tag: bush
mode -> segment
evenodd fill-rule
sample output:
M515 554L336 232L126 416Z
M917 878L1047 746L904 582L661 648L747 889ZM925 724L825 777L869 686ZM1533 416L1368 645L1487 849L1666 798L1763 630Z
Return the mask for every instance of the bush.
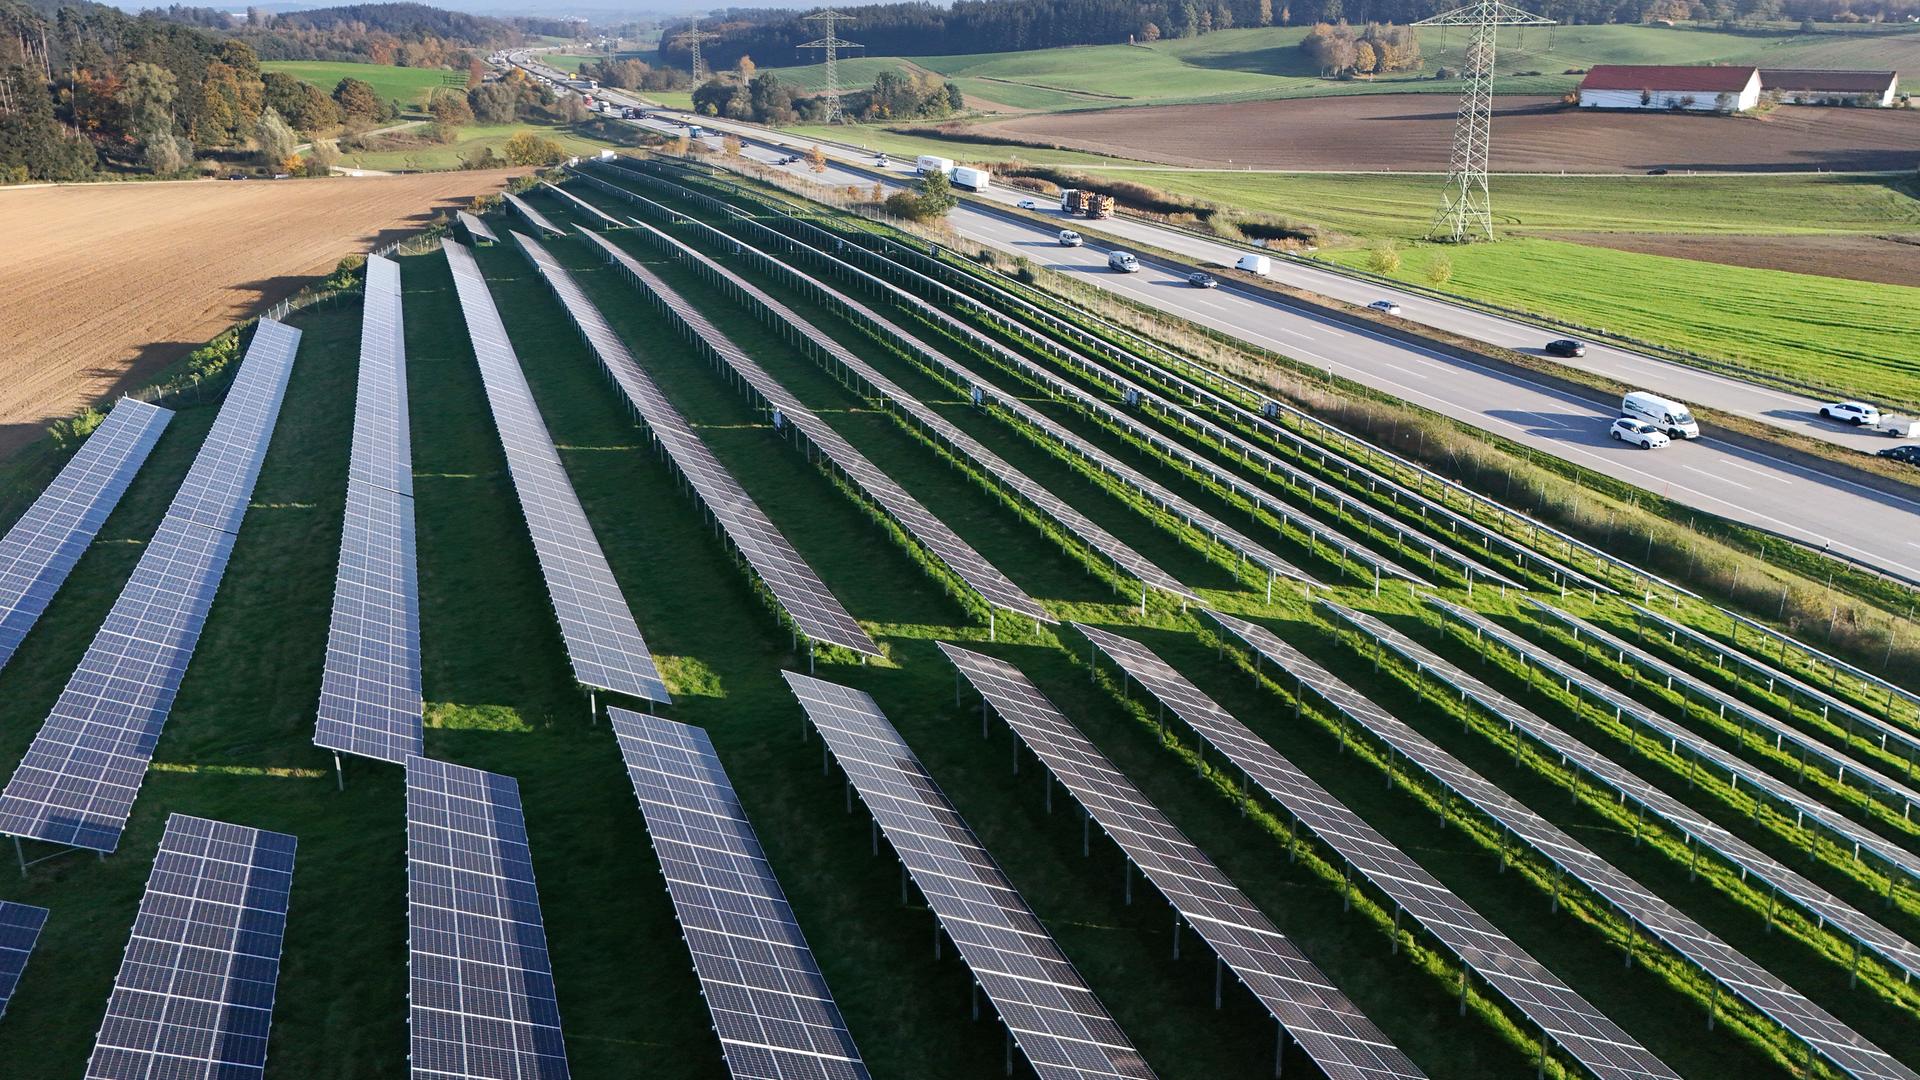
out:
M565 155L563 148L555 141L536 134L530 130L523 130L510 137L503 148L508 164L521 166L532 165L551 165L563 159Z
M105 413L91 407L75 416L55 421L46 429L56 449L65 450L78 444L94 431L105 418Z
M1429 284L1437 288L1444 286L1451 281L1454 268L1450 257L1444 254L1436 254L1428 263L1424 273Z
M1392 240L1384 240L1369 251L1367 262L1368 268L1377 274L1388 275L1397 273L1401 268L1402 259L1396 245Z

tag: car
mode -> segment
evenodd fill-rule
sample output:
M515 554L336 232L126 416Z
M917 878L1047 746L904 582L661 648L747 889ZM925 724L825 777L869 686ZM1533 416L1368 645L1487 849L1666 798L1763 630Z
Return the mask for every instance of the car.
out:
M1668 174L1669 170L1665 168L1655 168L1647 170L1647 175L1658 176L1663 176Z
M1910 464L1920 465L1920 445L1907 444L1883 449L1877 452L1877 456L1899 461Z
M1400 305L1393 301L1384 299L1373 302L1367 306L1371 309L1388 315L1399 316L1402 312Z
M1065 247L1077 247L1083 245L1083 239L1080 234L1072 230L1061 230L1058 234L1058 243Z
M1586 350L1585 345L1576 340L1563 338L1550 341L1544 346L1544 351L1549 355L1559 357L1573 358L1584 357Z
M1668 445L1670 441L1668 436L1644 422L1628 417L1620 417L1613 422L1609 431L1610 437L1616 441L1635 444L1645 449L1657 449Z
M1218 284L1217 279L1209 273L1196 271L1187 275L1186 279L1189 285L1197 288L1208 289L1216 288Z
M1825 419L1851 423L1857 426L1866 426L1877 425L1880 420L1880 413L1876 406L1856 401L1843 401L1823 405L1818 412Z
M1016 205L1018 209L1031 211L1037 209L1037 204L1035 200L1031 199L1020 199Z

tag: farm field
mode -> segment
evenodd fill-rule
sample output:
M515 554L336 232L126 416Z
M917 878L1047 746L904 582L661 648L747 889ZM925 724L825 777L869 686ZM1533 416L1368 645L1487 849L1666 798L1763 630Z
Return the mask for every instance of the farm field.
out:
M0 211L9 223L9 257L0 264L0 453L9 453L40 436L46 424L143 383L235 321L287 296L342 258L417 229L436 212L499 189L512 171L405 177L314 180L69 185L0 191Z
M1505 97L1494 105L1491 169L1504 172L1643 172L1650 169L1737 171L1909 171L1920 163L1920 114L1909 110L1866 110L1781 107L1760 118L1579 111L1562 107L1554 98ZM1455 112L1451 104L1427 97L1374 95L1275 102L1150 107L1012 117L981 125L982 130L1115 156L1177 165L1265 167L1295 171L1446 171Z
M453 85L465 92L465 73L438 69L404 67L363 63L319 61L262 61L262 70L284 72L314 84L330 94L341 79L351 77L367 82L381 100L397 100L406 108L424 107L428 94L455 79Z
M855 145L871 150L910 158L923 154L934 154L963 160L1082 166L1112 165L1115 159L1107 156L1069 149L1048 149L967 140L963 138L929 137L904 133L875 125L795 125L777 130L788 140L815 139Z
M484 149L490 149L502 156L506 142L518 132L529 131L554 141L570 154L594 154L613 144L575 133L562 126L515 124L472 124L456 128L457 135L451 142L437 143L420 136L418 130L383 138L371 149L342 154L339 164L344 167L391 172L413 172L458 169L468 157Z
M1372 735L1214 639L1196 610L1161 594L1142 601L1132 579L798 346L753 308L636 229L600 234L679 292L801 401L1062 621L1053 627L1002 614L991 636L979 600L796 445L582 236L546 241L651 377L886 654L868 665L825 653L816 675L872 694L1152 1068L1168 1080L1271 1075L1274 1022L1230 977L1216 1007L1216 969L1192 934L1176 953L1171 911L996 721L986 724L933 643L953 641L1014 663L1418 1064L1436 1080L1579 1075L1557 1048L1536 1066L1539 1033L1441 947L1310 833L1121 681L1066 621L1096 624L1144 642L1687 1079L1797 1076L1799 1049L1616 917ZM293 316L306 335L252 508L120 851L105 860L68 855L0 881L0 897L48 906L54 915L0 1032L9 1080L55 1080L82 1071L166 814L194 812L301 838L270 1050L274 1075L382 1079L407 1075L407 850L400 770L353 758L338 789L328 755L310 745L344 505L361 311L350 302ZM572 1076L709 1080L727 1074L615 742L572 680L442 252L401 258L429 756L511 775L519 781ZM709 732L874 1076L957 1080L1000 1075L1008 1049L990 1008L970 1017L970 977L830 766L779 674L809 661L632 417L560 306L496 218L503 245L474 252L542 416L675 701L664 714ZM1920 995L1873 955L1854 965L1837 930L1767 896L1717 855L1699 861L1676 829L1634 810L1336 624L1299 586L1266 583L1230 550L913 355L810 288L795 287L798 253L764 261L731 248L764 235L692 198L620 178L688 219L726 225L732 240L673 229L809 321L958 428L1194 589L1205 606L1253 618L1776 973L1903 1062L1920 1062ZM1920 930L1920 897L1903 887L1882 904L1879 870L1712 776L1455 626L1452 630L1400 580L1377 587L1366 569L1184 464L1178 446L1430 581L1429 589L1519 629L1569 661L1586 656L1504 589L1468 589L1456 563L1361 516L1360 504L1407 529L1435 526L1346 470L1338 439L1247 436L1349 502L1310 497L1149 408L1127 411L1161 438L1158 450L1092 411L1048 401L1019 365L958 343L902 298L861 293L862 301L978 367L992 394L1030 396L1052 423L1254 536L1328 585L1317 593L1383 618L1908 937ZM0 678L0 768L19 760L207 432L214 404L187 404L74 576ZM1738 725L1599 661L1589 670L1786 779L1800 763ZM1465 510L1506 540L1440 540L1549 595L1552 580L1515 557L1538 537L1513 518ZM1920 841L1920 827L1815 769L1806 797L1902 845ZM1699 658L1672 661L1752 695L1767 714L1844 744L1849 736ZM1118 410L1120 396L1034 345L1010 346ZM1624 604L1576 593L1557 602L1626 634L1634 622ZM589 203L665 222L666 214L575 183ZM564 226L588 221L566 201L539 190L528 199ZM850 246L873 241L864 226L829 221ZM1287 1050L1287 1076L1314 1074L1299 1047Z

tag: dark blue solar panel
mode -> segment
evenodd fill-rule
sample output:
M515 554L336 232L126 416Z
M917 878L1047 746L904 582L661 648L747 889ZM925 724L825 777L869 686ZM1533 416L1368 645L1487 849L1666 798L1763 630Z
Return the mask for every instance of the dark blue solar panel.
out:
M0 901L0 1017L4 1016L49 913L46 909L7 901Z
M173 416L169 410L123 397L47 489L0 540L0 667L4 667L106 520Z

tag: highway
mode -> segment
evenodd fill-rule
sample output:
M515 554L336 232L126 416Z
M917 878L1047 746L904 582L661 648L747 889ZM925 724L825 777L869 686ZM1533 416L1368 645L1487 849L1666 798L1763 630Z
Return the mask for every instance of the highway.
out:
M1334 320L1318 318L1225 283L1213 291L1191 288L1177 264L1145 260L1140 274L1116 274L1105 268L1108 246L1060 247L1054 237L1058 226L963 203L948 219L957 234L1126 296L1622 480L1703 511L1741 521L1920 583L1920 501L1887 494L1824 472L1707 437L1649 452L1611 442L1606 433L1614 411L1530 377L1453 357ZM836 186L872 184L874 172L835 159L824 174L813 174L802 161L788 168L798 178ZM767 145L765 132L737 124L748 157L772 163L783 153ZM1154 229L1153 245L1172 250L1186 235L1131 221L1104 221L1099 227ZM1750 395L1775 393L1728 380L1717 380ZM1658 388L1686 398L1663 378ZM1622 536L1632 535L1632 522L1621 522ZM656 123L657 129L675 134L673 124ZM1635 363L1663 363L1626 354ZM1692 401L1721 406L1698 395Z

